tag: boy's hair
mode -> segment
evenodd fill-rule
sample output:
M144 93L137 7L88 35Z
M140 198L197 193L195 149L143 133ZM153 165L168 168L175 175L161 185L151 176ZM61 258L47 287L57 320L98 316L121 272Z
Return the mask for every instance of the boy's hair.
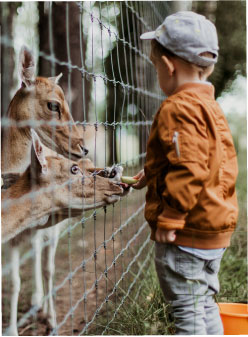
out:
M193 68L201 72L203 75L208 72L212 65L210 66L202 66L191 63L189 61L185 60L180 57L176 55L166 48L160 44L157 40L153 39L151 41L151 57L155 58L160 58L163 56L165 56L169 58L175 58L179 59L188 64ZM214 55L208 52L204 52L206 53L202 53L199 55L211 58L214 58Z
M160 44L157 40L153 39L151 41L151 56L155 58L158 58L163 56L167 56L169 58L176 58L177 56L166 48Z

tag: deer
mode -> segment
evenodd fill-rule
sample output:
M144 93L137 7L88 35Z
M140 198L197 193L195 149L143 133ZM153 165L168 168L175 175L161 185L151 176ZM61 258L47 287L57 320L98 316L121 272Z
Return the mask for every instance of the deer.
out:
M23 239L33 231L44 226L51 226L52 222L48 220L51 214L57 214L66 210L70 207L77 214L83 210L88 210L114 203L118 201L123 190L119 185L106 178L93 174L85 169L81 162L72 161L64 157L52 156L46 156L44 148L37 133L31 129L32 146L31 151L31 163L22 175L21 174L15 183L6 190L2 192L2 243L10 242L14 247L18 246ZM14 279L13 290L11 302L16 304L15 309L11 314L10 324L8 332L11 335L17 335L17 306L20 289L20 279L18 271L19 261L14 248L12 253L14 257L15 264L13 270ZM97 190L93 187L97 185ZM66 212L64 216L67 217Z
M115 179L119 179L122 171L122 167L117 167L101 169L95 168L93 163L85 157L88 152L84 145L84 141L75 125L62 89L58 84L62 74L54 77L35 77L35 73L36 69L33 54L27 47L23 46L20 52L19 61L19 72L21 80L21 87L16 93L10 103L7 114L8 119L11 123L4 129L2 142L1 146L2 156L1 168L5 187L9 177L17 177L25 172L30 163L30 154L32 146L32 142L30 122L33 122L33 126L43 145L45 153L57 153L58 157L62 156L77 161L81 160L81 166L90 173ZM32 242L35 253L35 284L36 290L32 297L32 305L42 306L43 290L43 286L41 280L41 240L44 236L53 237L55 244L47 248L52 250L48 263L45 280L48 285L48 292L51 293L51 288L54 269L54 260L59 229L55 226L46 229L36 230ZM56 323L56 318L51 299L48 304L44 304L45 313L47 313L50 325L54 327ZM15 266L15 261L19 259L19 246L13 248L11 255L12 261L12 266ZM16 279L18 285L18 278L13 270L12 274L13 284ZM10 300L14 308L16 304L16 300ZM17 123L23 123L21 126ZM100 204L96 207L101 207Z

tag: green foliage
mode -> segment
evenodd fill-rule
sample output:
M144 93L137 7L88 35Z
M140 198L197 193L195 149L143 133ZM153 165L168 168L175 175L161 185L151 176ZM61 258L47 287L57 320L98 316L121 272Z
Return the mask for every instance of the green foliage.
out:
M192 6L194 11L205 16L215 23L218 35L220 51L219 52L219 58L214 72L209 79L214 85L216 90L216 98L220 95L224 89L228 89L238 73L246 76L246 1L193 1Z
M219 274L219 278L221 287L221 290L218 296L217 295L218 302L233 302L231 303L240 302L247 302L247 264L246 255L247 253L246 248L245 231L242 231L240 226L234 235L231 247L228 248L222 260L221 267Z
M246 74L246 5L245 1L229 1L228 3L224 1L219 1L217 6L216 15L216 27L218 32L220 51L218 65L212 79L216 87L216 95L219 96L223 89L229 87L236 76L237 72L245 76Z
M218 299L219 302L247 302L248 298L247 289L247 220L247 190L246 185L247 179L246 158L247 160L246 152L246 148L238 152L239 175L237 181L236 187L238 196L239 208L239 215L238 224L232 238L231 245L225 253L223 257L219 274L221 289Z

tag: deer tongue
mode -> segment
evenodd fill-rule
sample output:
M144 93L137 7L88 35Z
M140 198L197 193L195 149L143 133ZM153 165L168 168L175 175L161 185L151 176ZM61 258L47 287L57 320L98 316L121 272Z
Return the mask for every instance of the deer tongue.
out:
M130 187L131 186L125 183L120 182L120 183L117 184L122 187L124 190L128 190Z

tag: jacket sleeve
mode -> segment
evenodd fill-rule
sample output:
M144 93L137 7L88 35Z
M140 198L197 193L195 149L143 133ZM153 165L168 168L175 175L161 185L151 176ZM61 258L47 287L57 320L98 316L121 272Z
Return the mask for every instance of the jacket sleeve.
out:
M177 103L168 101L164 106L160 113L158 120L158 129L159 137L164 153L169 163L168 170L165 175L164 188L162 192L163 211L158 218L157 227L168 230L177 229L183 229L185 224L185 219L188 213L196 204L204 182L209 174L209 169L208 165L209 159L209 144L206 124L204 120L203 113L199 106L195 107L189 104L183 103Z

